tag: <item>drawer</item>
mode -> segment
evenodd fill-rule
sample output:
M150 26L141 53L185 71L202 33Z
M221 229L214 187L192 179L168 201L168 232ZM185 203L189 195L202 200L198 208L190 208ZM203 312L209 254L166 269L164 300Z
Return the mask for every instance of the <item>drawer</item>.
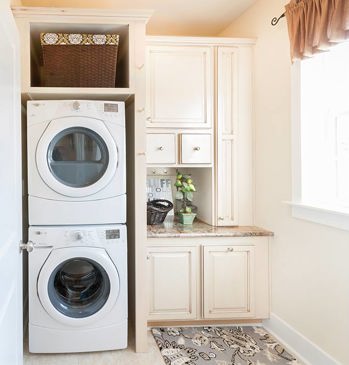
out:
M181 163L186 164L196 163L201 164L208 164L212 162L212 149L211 134L181 134Z
M152 134L147 134L146 138L147 146L147 163L150 164L176 164L176 134L164 134L154 133Z

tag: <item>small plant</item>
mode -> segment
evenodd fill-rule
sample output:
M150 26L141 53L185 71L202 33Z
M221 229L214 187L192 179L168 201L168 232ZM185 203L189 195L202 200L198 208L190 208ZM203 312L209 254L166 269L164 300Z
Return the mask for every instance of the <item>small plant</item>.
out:
M192 209L189 205L188 207L188 202L192 202L193 198L193 192L197 192L192 179L190 175L184 175L177 171L175 186L177 190L175 198L177 199L175 200L182 200L182 206L180 210L179 209L179 213L192 213Z

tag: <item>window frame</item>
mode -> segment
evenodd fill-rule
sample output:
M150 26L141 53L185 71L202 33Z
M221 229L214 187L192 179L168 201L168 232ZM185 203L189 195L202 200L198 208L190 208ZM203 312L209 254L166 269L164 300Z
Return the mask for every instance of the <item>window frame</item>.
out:
M340 209L340 207L331 207L318 204L313 204L305 203L302 197L302 171L301 138L301 61L296 60L291 67L291 146L292 168L292 201L286 203L290 205L292 217L345 230L349 230L349 212Z

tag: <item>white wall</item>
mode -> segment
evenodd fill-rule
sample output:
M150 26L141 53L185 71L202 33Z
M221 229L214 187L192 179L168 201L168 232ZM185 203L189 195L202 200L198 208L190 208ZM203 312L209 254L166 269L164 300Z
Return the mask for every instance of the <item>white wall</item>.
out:
M284 10L285 0L258 0L252 7L229 26L221 36L254 37L258 38L255 49L254 82L255 130L256 224L275 232L275 237L272 243L272 312L280 317L295 329L343 364L349 364L349 232L335 229L291 218L289 207L281 202L291 200L291 164L290 75L291 63L289 57L289 48L286 20L282 19L275 28L270 25L271 18L280 15Z

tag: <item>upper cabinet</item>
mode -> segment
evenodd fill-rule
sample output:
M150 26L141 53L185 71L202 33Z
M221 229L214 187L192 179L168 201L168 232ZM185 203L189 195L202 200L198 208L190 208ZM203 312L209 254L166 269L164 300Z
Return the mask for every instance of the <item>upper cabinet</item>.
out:
M152 166L193 167L203 167L212 169L212 184L208 187L214 196L205 204L213 213L213 218L205 221L216 226L253 225L252 206L253 198L252 171L252 57L254 40L248 39L192 37L157 37L151 36L146 38L147 61L146 72L147 87L146 92L146 107L147 133L153 136L148 138L147 151L147 163ZM156 134L161 135L168 134L172 147L166 145L166 139L152 137Z
M148 43L147 52L147 103L146 118L148 127L167 128L208 128L212 126L213 112L212 108L213 102L213 49L209 46L187 46L175 45L167 46Z
M145 26L151 14L150 12L132 11L128 12L82 9L28 8L19 7L13 9L13 11L19 32L21 45L21 67L22 93L31 98L72 98L94 96L101 99L112 98L122 100L135 93L137 78L144 72L145 58ZM98 55L104 46L99 45L102 38L97 36L97 42L93 45L96 50L93 56L88 49L93 42L87 38L88 45L79 46L85 54L79 59L77 54L69 58L77 60L79 73L86 66L90 71L91 82L85 82L81 85L68 82L66 86L60 83L56 85L47 83L47 70L43 70L46 64L41 43L41 33L67 34L78 35L82 34L93 35L116 35L118 42L117 56L108 60L108 56L103 57L103 63L98 62ZM106 87L93 81L94 73L106 72L107 67L115 69L116 65L115 82ZM69 46L63 41L65 52L71 52ZM73 43L81 38L73 37ZM62 47L56 44L48 47ZM60 50L60 57L66 57ZM108 66L108 62L114 63ZM54 41L51 36L50 41Z

